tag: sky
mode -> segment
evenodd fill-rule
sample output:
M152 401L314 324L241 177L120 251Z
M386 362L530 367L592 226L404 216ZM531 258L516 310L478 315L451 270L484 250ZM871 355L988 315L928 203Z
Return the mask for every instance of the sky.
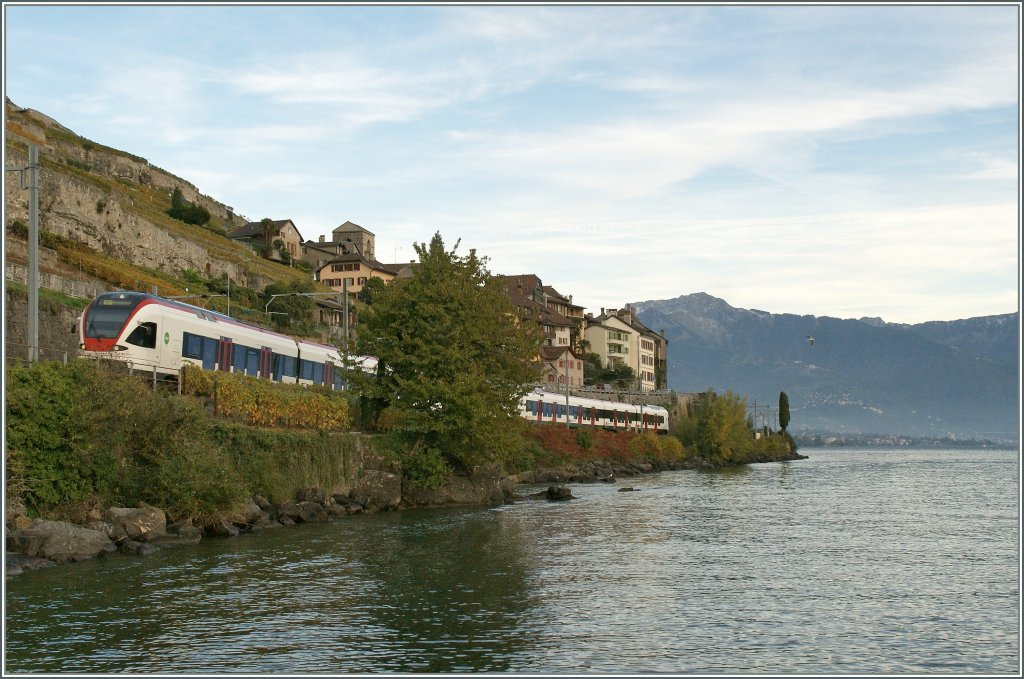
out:
M250 219L292 219L304 238L314 240L349 220L373 232L380 261L408 261L436 232L462 255L475 248L495 274L534 274L591 311L706 291L736 307L782 313L914 323L1008 313L1019 310L1020 236L1020 6L1016 3L985 5L309 5L34 5L4 2L4 91L16 105L41 111L85 138L142 156Z

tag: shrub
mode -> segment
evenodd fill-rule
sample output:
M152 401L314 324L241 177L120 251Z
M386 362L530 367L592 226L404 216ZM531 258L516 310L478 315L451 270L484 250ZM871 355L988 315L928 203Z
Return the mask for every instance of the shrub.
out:
M322 432L265 430L209 418L201 400L153 390L144 381L83 360L68 365L52 362L10 368L7 374L7 493L21 497L32 516L63 517L77 504L134 506L140 499L165 510L172 519L194 518L204 523L220 513L231 512L246 497L256 492L279 502L291 498L299 487L334 487L349 474L349 452L355 448L353 435Z
M190 365L182 369L182 392L205 398L219 415L234 417L252 426L305 428L332 430L347 429L350 425L347 395L324 388L280 384L239 374L209 371Z
M401 466L403 479L418 487L426 489L433 489L439 487L451 472L445 456L438 448L429 447L420 449L415 447L401 456Z

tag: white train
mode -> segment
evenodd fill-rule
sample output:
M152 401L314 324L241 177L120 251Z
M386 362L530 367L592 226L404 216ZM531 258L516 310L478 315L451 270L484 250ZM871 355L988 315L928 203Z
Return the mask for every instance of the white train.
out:
M520 416L532 422L541 423L567 424L571 427L589 427L613 430L651 431L660 434L668 434L668 412L664 407L624 403L581 397L569 396L568 403L565 395L546 391L537 388L520 399Z
M127 363L134 369L177 377L182 366L192 364L206 369L246 374L285 383L316 384L342 389L345 362L339 349L318 343L300 340L246 323L219 313L149 294L136 292L113 292L100 295L87 307L79 321L79 347L84 356L100 356ZM348 364L367 369L363 357L354 357Z
M239 373L285 383L322 384L336 389L345 387L344 373L348 368L374 373L378 362L375 357L351 356L347 361L336 347L300 340L246 323L222 314L179 302L140 292L113 292L100 295L87 307L79 321L79 346L83 356L108 358L123 362L138 370L176 378L184 365L195 365L205 369ZM570 396L567 407L565 395L536 389L520 399L520 416L532 422L568 424L572 427L596 427L611 430L654 431L662 434L668 432L668 411L660 406L628 404L581 397Z

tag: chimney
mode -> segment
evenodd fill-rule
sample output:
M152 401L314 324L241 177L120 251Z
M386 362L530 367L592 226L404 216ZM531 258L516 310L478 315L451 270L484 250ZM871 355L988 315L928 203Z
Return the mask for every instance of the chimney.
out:
M319 238L319 243L325 243L325 235L320 235Z

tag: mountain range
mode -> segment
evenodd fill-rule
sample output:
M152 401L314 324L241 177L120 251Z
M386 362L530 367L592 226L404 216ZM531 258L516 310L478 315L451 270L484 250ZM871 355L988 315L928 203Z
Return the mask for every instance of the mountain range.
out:
M679 392L730 391L747 398L748 405L768 405L776 412L780 392L787 392L791 413L790 431L797 433L880 434L984 439L1016 442L1019 429L1019 313L947 321L935 321L913 325L888 323L878 318L846 319L775 313L737 308L704 292L667 299L632 303L637 318L669 340L667 374L669 386Z

